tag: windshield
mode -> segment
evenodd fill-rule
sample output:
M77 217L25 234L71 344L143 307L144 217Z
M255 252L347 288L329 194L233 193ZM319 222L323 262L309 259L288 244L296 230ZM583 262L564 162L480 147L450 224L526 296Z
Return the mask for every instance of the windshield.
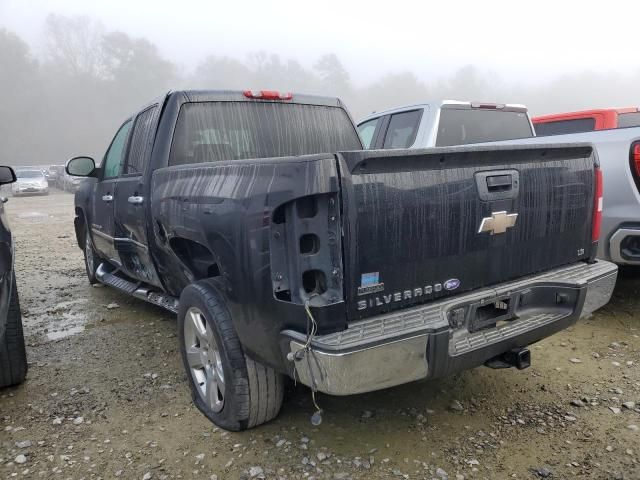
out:
M182 106L178 119L169 161L170 165L229 160L291 156L362 149L361 144L354 126L344 110L336 107L268 102L203 102L186 104Z
M533 137L533 133L527 114L523 112L481 109L473 109L441 108L436 146L449 146Z
M20 170L16 171L16 177L19 178L43 178L44 176L42 172L38 170Z

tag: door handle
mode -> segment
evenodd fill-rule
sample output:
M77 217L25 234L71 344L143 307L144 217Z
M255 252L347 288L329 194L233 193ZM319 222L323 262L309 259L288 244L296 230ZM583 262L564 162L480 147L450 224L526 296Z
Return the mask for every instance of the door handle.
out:
M109 202L113 201L113 196L111 194L107 194L102 196L102 200L105 202Z
M509 173L504 175L496 175L487 177L487 185L489 192L508 190L512 188L513 184L513 178Z
M141 196L132 196L128 197L128 203L136 205L142 204L144 200L145 199Z

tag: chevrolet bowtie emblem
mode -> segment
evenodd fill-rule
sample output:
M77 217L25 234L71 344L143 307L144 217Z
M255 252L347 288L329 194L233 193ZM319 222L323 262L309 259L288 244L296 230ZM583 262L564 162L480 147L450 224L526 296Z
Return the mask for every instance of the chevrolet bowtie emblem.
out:
M505 210L500 212L492 212L491 217L483 218L479 229L478 233L488 232L492 235L505 233L508 228L514 227L518 216L517 213L508 214Z

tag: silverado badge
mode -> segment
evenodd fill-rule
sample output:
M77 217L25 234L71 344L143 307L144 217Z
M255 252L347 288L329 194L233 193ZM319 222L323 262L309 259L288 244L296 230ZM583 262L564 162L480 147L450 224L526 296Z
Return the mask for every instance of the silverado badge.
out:
M505 210L498 212L492 212L491 217L483 218L479 229L478 233L489 232L491 235L505 233L508 228L514 227L518 216L517 213L508 214Z

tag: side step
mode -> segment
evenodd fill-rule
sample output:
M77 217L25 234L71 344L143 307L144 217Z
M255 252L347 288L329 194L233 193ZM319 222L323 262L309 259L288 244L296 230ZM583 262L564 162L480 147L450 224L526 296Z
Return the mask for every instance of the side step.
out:
M125 293L158 306L176 314L178 309L178 299L165 293L150 289L141 282L134 282L117 275L117 272L108 272L106 266L103 262L96 271L96 277L101 283L115 288Z

